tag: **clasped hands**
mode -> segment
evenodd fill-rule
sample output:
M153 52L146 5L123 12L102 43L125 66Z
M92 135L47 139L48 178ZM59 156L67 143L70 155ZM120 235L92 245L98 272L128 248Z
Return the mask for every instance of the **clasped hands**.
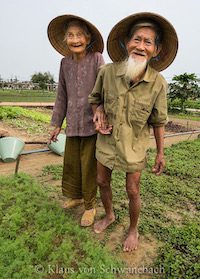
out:
M112 133L112 125L109 124L104 110L103 105L99 105L96 109L93 119L93 123L94 121L96 131L103 135L108 135Z

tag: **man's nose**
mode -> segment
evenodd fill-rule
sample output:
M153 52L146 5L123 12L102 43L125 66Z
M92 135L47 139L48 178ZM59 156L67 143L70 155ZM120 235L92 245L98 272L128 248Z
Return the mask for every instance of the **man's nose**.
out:
M144 41L139 41L137 45L137 49L142 50L146 49L145 48L145 44Z

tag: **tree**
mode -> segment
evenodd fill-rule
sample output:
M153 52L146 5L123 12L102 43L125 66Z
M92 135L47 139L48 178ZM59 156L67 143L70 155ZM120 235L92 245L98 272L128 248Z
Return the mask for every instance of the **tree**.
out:
M180 101L181 111L183 112L185 109L185 103L188 99L195 100L198 98L200 98L200 92L199 81L200 81L194 73L190 74L184 73L185 74L178 75L173 77L172 82L173 83L169 83L169 87L168 96L170 101L175 101L173 100L177 99Z
M43 89L41 90L47 89L47 84L53 84L55 83L53 75L52 75L48 72L43 73L39 72L34 74L31 76L31 81L34 83L38 83L40 88Z

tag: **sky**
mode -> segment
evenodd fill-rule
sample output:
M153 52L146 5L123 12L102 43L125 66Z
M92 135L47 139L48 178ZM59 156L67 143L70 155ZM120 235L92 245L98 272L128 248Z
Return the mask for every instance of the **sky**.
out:
M176 75L187 73L194 73L200 78L200 21L199 17L200 5L200 1L196 0L122 0L67 0L0 0L0 78L4 80L16 78L21 81L30 80L33 74L39 72L49 72L54 76L54 80L58 81L59 68L62 57L51 45L48 39L47 32L47 26L52 19L60 15L71 14L82 17L94 24L100 31L103 37L105 46L107 39L109 33L113 26L122 19L132 14L140 12L153 12L161 15L171 22L176 30L179 41L179 47L177 55L173 63L165 70L160 73L169 81ZM106 64L111 62L105 47L103 54Z

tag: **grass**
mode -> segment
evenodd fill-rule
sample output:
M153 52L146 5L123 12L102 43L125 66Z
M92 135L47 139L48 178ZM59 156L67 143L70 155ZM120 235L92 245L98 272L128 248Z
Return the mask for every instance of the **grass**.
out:
M38 90L6 90L0 89L0 101L5 102L53 102L55 101L56 93L54 92Z
M200 243L199 238L200 232L199 225L195 222L190 221L181 227L173 226L169 228L169 235L167 239L166 244L161 248L159 257L158 258L156 264L165 266L165 271L168 277L166 278L183 278L192 279L198 278L200 270L200 265L198 262L200 255Z
M64 212L58 205L54 199L48 197L48 191L32 178L26 174L21 174L16 177L13 176L0 178L1 195L0 206L0 270L1 278L19 278L36 279L43 278L55 278L52 276L63 276L61 278L84 278L110 279L116 277L111 273L103 272L111 266L121 266L121 263L108 253L108 251L100 245L88 231L80 228L72 217L70 213Z
M20 107L13 107L9 106L7 107L0 107L0 120L13 119L19 118L21 116L28 118L34 121L45 123L49 123L50 121L50 115L40 112L35 109L27 109Z
M200 100L186 100L185 103L185 108L200 109ZM181 101L178 99L176 99L172 101L169 101L169 105L171 108L176 107L181 107Z
M187 113L175 113L169 112L169 119L170 117L170 116L174 118L181 119L191 120L196 121L200 121L200 116L196 115L197 114Z
M149 160L147 168L142 178L142 199L144 202L142 210L142 215L140 229L143 233L153 233L157 238L163 242L162 248L158 252L158 256L154 264L160 264L164 267L167 278L198 278L198 274L200 269L200 265L197 261L200 251L200 229L198 225L200 216L199 212L200 198L199 194L200 174L200 162L199 158L200 150L200 140L182 142L166 149L167 166L164 174L160 177L156 177L150 173L151 164L153 164L155 152L150 149L149 156Z
M200 241L199 237L200 233L199 221L200 215L199 211L200 207L200 197L199 193L200 177L200 162L199 158L200 150L200 139L192 141L186 141L175 145L165 150L167 165L166 169L163 175L158 177L151 173L151 167L154 162L155 154L155 150L149 150L148 155L148 163L147 168L142 174L141 184L142 207L139 228L140 235L146 236L151 235L161 243L157 251L157 257L154 262L154 266L161 266L165 271L165 278L175 279L176 278L198 278L200 267L198 260L200 253ZM119 223L127 227L129 221L127 217L128 215L128 203L126 196L124 184L125 176L123 172L114 172L112 182L114 210L118 220L111 227L106 234L104 239L101 243L106 246L106 244L116 227ZM50 166L48 169L53 176L57 175L57 179L61 179L62 171L62 165L57 166ZM121 248L121 245L116 245L115 251L116 255Z
M2 120L13 126L18 128L22 128L27 130L27 132L36 134L43 133L44 135L44 131L47 135L49 126L50 126L51 116L52 111L48 112L44 110L45 111L38 111L38 109L34 108L35 109L30 109L19 107L10 107L12 106L2 107L0 105L0 121ZM63 128L66 126L64 122L63 124ZM46 123L46 128L45 126Z
M108 269L112 266L121 267L121 262L117 261L113 254L119 259L122 246L116 239L111 252L106 249L108 243L112 241L113 233L117 231L119 223L125 228L125 234L129 224L128 213L128 203L124 185L125 175L121 172L113 172L112 186L114 208L117 220L107 231L103 239L95 242L95 235L89 230L85 230L78 228L76 211L63 212L56 203L59 189L48 184L45 187L27 175L21 174L17 177L0 177L1 192L0 203L0 273L3 278L54 278L53 276L60 278L114 278L119 277ZM148 239L149 235L159 242L157 253L153 265L162 267L165 272L163 276L170 279L183 278L189 279L198 278L200 267L198 260L200 252L199 232L200 202L199 190L200 180L200 139L178 143L165 150L167 166L162 176L157 177L151 173L151 167L154 162L155 150L148 150L148 164L146 170L142 173L141 185L142 207L139 228L140 235ZM32 133L39 132L44 133L44 126L50 123L50 114L48 114L31 109L0 107L0 119L26 129L31 129ZM60 180L62 176L62 165L51 165L44 168L42 176L51 175L54 180ZM99 193L97 197L98 206L101 206ZM38 125L40 130L36 130Z
M46 175L52 175L52 179L55 180L60 180L62 178L63 166L64 165L48 165L43 168L43 173L44 177Z

